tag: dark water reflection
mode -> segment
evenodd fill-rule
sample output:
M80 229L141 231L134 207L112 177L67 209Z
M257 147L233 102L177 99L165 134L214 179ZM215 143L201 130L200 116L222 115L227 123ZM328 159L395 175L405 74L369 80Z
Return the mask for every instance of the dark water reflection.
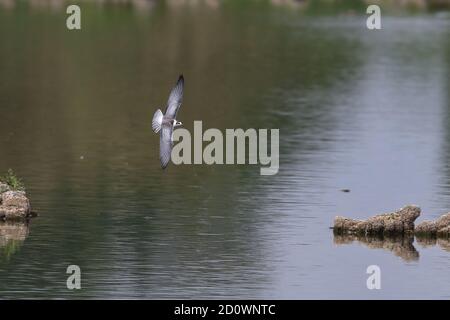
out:
M335 246L329 228L336 214L363 218L370 214L389 211L409 203L420 204L427 219L449 211L450 187L448 171L449 143L449 20L429 16L409 18L386 18L381 32L367 32L364 17L318 18L300 16L285 11L226 7L215 10L199 7L172 9L156 7L149 15L138 15L130 11L87 8L83 13L83 30L69 33L65 28L65 16L41 11L0 11L0 171L13 167L25 180L34 208L41 216L33 220L27 240L7 259L0 259L0 297L28 297L239 298L450 298L449 254L437 247L420 250L420 260L406 261L383 250L369 250L359 245ZM173 166L161 173L158 161L158 137L149 130L152 113L166 100L168 88L182 71L186 78L185 102L178 116L190 131L194 120L202 119L205 128L280 128L280 170L277 176L260 176L258 166ZM366 267L377 263L383 272L383 291L366 290ZM66 289L66 267L73 263L82 267L82 290L73 292ZM338 191L343 188L351 189L350 194Z

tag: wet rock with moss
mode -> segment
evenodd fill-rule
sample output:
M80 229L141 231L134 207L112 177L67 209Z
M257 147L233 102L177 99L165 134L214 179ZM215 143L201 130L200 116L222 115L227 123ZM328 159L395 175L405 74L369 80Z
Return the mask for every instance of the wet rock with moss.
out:
M14 174L11 169L6 176L0 177L0 220L23 220L28 218L32 216L30 202L26 195L26 193L22 183Z

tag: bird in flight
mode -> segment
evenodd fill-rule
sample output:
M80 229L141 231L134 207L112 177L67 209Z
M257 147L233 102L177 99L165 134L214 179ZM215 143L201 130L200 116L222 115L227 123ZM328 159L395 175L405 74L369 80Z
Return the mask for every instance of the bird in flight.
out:
M173 88L170 93L165 112L164 115L159 108L154 114L152 122L152 128L155 133L160 132L160 160L162 169L166 168L171 158L171 153L173 146L173 139L172 137L174 128L182 125L182 123L176 120L177 113L182 103L184 84L184 78L181 74L176 84Z

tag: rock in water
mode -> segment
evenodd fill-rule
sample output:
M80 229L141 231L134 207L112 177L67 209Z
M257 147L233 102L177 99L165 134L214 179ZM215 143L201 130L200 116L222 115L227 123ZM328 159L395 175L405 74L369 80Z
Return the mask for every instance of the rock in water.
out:
M450 237L450 212L440 217L434 221L425 221L421 223L417 226L415 231L417 235L436 237L436 236L441 237Z
M2 188L5 184L0 183L0 201L0 220L17 220L29 218L31 214L31 209L29 200L26 196L25 192L21 191L11 191L8 186L6 185L8 188Z
M377 215L366 220L356 220L338 216L334 219L334 234L374 235L395 235L413 233L414 231L414 222L420 214L421 210L419 207L411 205L400 209L394 212Z

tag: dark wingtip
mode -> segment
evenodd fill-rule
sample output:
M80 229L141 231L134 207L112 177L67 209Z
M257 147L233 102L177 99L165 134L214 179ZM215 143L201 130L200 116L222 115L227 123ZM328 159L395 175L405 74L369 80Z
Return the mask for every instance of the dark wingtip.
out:
M183 81L184 83L184 78L183 74L180 74L178 81Z
M169 163L167 162L165 165L162 161L161 163L161 169L164 171L167 167Z

